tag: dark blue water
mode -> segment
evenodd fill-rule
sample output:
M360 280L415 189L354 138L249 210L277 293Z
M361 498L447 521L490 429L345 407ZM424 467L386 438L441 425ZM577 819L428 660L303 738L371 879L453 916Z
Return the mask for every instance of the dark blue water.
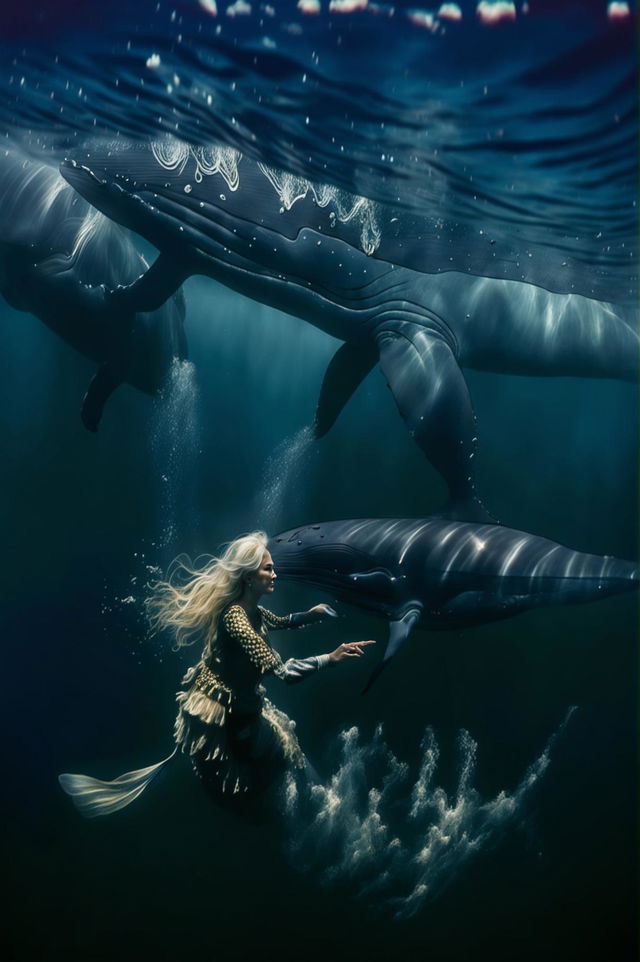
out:
M216 810L180 763L130 809L101 823L83 823L56 786L59 771L86 771L106 779L160 759L170 750L174 690L189 659L172 653L167 640L149 638L140 612L146 583L181 550L196 556L261 523L273 531L319 518L427 515L445 500L443 483L411 442L378 371L371 373L321 444L307 440L322 376L337 344L326 334L197 277L185 285L191 365L174 370L173 390L155 401L125 386L111 399L97 437L84 431L77 413L94 365L59 340L31 315L0 305L0 417L2 425L3 613L6 869L2 958L99 960L266 955L352 958L421 953L435 959L632 960L636 945L636 602L628 595L581 607L538 609L512 621L446 634L417 633L366 699L358 695L368 670L361 664L271 695L297 722L301 743L324 779L325 791L288 840ZM49 164L96 140L122 144L173 136L186 148L221 143L287 171L369 198L386 217L399 217L407 237L424 237L407 266L519 278L527 260L527 279L551 290L588 292L618 302L634 301L637 281L637 135L636 10L603 3L505 5L503 19L486 24L474 4L461 3L449 14L370 4L360 11L306 13L292 2L228 6L184 2L95 5L65 2L0 12L0 123L8 141ZM572 378L531 378L468 372L479 427L478 482L486 502L504 523L589 552L637 558L637 391L630 383ZM386 637L383 622L346 608L330 640ZM282 652L308 654L328 647L325 627L281 639ZM282 583L273 606L287 612L324 599ZM412 818L409 807L421 784L423 807ZM329 832L325 815L335 802L338 814Z

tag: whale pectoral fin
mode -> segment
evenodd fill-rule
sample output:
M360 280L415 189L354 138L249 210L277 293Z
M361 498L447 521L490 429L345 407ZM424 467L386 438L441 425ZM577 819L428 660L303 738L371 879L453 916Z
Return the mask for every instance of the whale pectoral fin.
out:
M372 672L361 694L366 694L406 640L421 615L421 608L415 607L406 612L401 619L390 623L389 637L383 659Z
M518 594L508 595L487 591L468 591L462 592L451 599L442 607L442 613L446 618L451 626L460 627L473 626L489 622L507 619L536 606L536 596L529 594Z
M316 412L314 430L316 438L321 438L330 430L343 408L360 384L375 365L378 358L378 351L374 341L357 339L345 342L334 355L325 373Z
M102 365L91 381L83 400L81 411L81 419L86 429L93 432L97 432L105 404L113 392L122 382L111 374L107 365Z
M440 335L413 323L399 322L383 329L377 336L380 355L380 365L400 412L417 444L448 485L450 498L445 514L461 519L490 523L494 521L476 496L473 481L473 458L475 453L474 414L465 380L449 343Z
M185 263L168 253L160 253L149 269L128 286L118 288L107 293L107 298L121 304L124 310L132 312L152 312L160 308L171 296L175 294L187 278L192 273Z

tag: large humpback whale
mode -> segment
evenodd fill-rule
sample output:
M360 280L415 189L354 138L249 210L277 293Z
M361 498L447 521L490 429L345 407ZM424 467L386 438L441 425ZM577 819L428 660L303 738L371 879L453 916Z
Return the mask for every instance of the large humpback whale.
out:
M367 689L416 626L431 630L457 629L501 620L535 607L592 601L638 587L638 567L632 562L578 552L549 540L503 526L449 521L433 517L424 519L374 519L338 521L307 525L278 534L268 542L280 578L300 582L325 590L338 599L380 615L390 622L389 638L384 657L371 676Z
M91 382L82 406L82 418L86 428L96 431L105 402L119 384L125 382L148 394L156 394L163 388L173 357L185 358L187 353L184 331L184 298L180 291L153 312L133 311L123 299L116 285L127 285L148 266L124 231L90 207L61 177L57 168L28 157L16 149L4 151L0 159L0 292L13 308L33 314L78 351L98 364L98 372Z
M430 274L400 267L377 256L381 237L388 228L372 203L250 161L229 148L194 148L166 144L131 147L125 150L97 149L62 163L61 173L87 200L110 217L148 239L161 253L155 264L129 290L130 304L137 309L155 309L191 274L205 274L243 294L307 321L344 342L331 362L324 378L316 418L317 436L327 432L362 379L378 361L401 413L419 447L447 482L450 495L449 516L491 521L475 495L473 463L476 441L473 409L461 368L530 375L571 375L631 380L637 377L639 339L624 311L577 294L557 294L518 281L483 278L454 272Z

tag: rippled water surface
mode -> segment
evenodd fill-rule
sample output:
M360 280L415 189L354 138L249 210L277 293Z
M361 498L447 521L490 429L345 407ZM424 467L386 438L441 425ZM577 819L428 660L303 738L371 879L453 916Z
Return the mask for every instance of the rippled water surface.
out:
M598 276L598 293L610 300L628 299L636 291L637 133L634 12L626 4L545 2L441 5L440 12L383 4L320 4L266 3L144 2L134 5L116 2L100 9L70 2L4 14L1 122L10 135L26 136L32 148L51 145L56 156L93 138L148 140L165 133L195 146L220 143L317 182L334 184L384 204L389 218L400 215L404 234L424 238L428 256L420 269L467 269L501 276L526 264L527 278L559 290L583 289Z

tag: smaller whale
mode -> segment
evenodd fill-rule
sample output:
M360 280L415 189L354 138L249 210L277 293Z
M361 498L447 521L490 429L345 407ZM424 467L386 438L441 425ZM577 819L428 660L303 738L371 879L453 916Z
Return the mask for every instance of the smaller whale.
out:
M338 599L381 616L391 624L385 654L366 684L365 693L404 643L414 627L435 630L459 629L501 620L536 607L587 602L638 588L638 568L635 563L576 551L544 538L502 526L449 521L437 517L421 519L371 519L334 521L307 525L273 536L268 546L281 579L301 582L326 591Z
M185 301L181 290L155 311L134 311L128 303L122 285L128 285L149 266L122 229L91 208L63 180L56 168L29 158L17 150L7 150L0 159L0 292L12 308L33 314L80 353L97 363L98 369L87 390L81 409L82 422L90 431L97 431L105 403L118 385L125 382L151 396L162 392L173 359L188 357L184 331Z

